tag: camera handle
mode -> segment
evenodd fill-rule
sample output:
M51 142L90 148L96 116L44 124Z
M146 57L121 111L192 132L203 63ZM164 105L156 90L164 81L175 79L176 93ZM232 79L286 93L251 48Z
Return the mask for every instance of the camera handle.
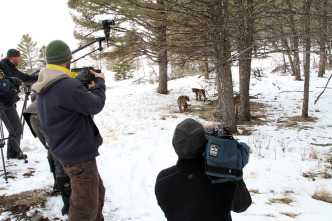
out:
M73 54L93 44L97 42L99 42L99 48L96 49L84 55L79 58L72 61L70 62L73 63L87 56L88 55L89 55L99 50L100 51L102 51L103 50L102 45L102 41L106 39L105 37L99 37L101 38L97 38L93 41L92 41L89 43L73 51L72 50L72 54Z
M76 49L72 51L72 54L74 54L79 51L97 42L99 42L99 48L90 52L83 56L79 58L72 61L70 62L73 63L97 51L97 50L101 51L103 50L102 45L102 41L105 40L107 41L107 47L109 47L109 43L111 27L110 26L115 24L114 20L103 20L102 23L102 27L99 28L93 31L85 36L86 37L93 33L102 29L104 30L104 36L106 37L101 37L97 38L89 43Z

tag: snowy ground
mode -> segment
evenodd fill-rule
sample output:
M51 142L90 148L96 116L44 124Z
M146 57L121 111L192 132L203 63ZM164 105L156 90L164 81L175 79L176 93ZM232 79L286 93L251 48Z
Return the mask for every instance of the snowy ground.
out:
M292 76L270 71L277 65L271 60L259 60L254 62L254 67L262 68L265 77L251 79L250 95L255 96L254 102L264 103L266 106L261 115L266 117L259 119L267 122L262 125L254 125L246 127L253 133L248 136L235 136L239 140L247 143L252 148L249 163L244 170L244 178L248 188L252 192L253 205L245 212L240 214L232 213L233 220L259 221L264 220L310 220L329 221L332 216L332 204L317 200L311 197L315 192L324 190L332 194L332 185L331 178L323 178L331 173L332 120L332 90L327 89L315 106L314 102L327 82L327 78L318 78L315 68L311 71L309 116L317 119L312 122L303 122L294 117L301 115L303 92L303 81L294 81ZM177 124L186 118L191 117L199 120L205 125L211 125L219 122L208 122L191 113L179 113L176 102L178 95L189 95L193 106L206 105L195 100L190 88L204 86L211 96L215 91L214 85L197 76L186 77L168 82L169 95L163 95L156 93L157 84L134 84L132 80L114 82L110 73L107 73L107 100L104 110L94 118L103 136L104 142L100 149L100 155L97 159L100 173L106 189L106 195L104 211L105 221L126 221L161 221L166 220L156 202L154 191L155 180L159 171L176 163L177 157L171 144L173 132ZM2 167L0 173L0 195L10 195L36 189L52 190L53 178L50 172L44 147L32 135L28 127L25 127L21 150L28 155L28 164L20 160L5 160L10 177L8 183L5 182ZM30 208L27 217L37 212L52 220L66 220L65 216L60 215L62 201L60 196L49 196L44 207ZM0 216L0 220L14 219L12 212L3 212ZM238 74L234 67L233 77L236 92L238 87ZM18 102L18 110L22 109L22 102ZM326 77L330 76L332 71L328 71ZM330 144L325 147L318 144ZM257 116L261 113L252 113Z

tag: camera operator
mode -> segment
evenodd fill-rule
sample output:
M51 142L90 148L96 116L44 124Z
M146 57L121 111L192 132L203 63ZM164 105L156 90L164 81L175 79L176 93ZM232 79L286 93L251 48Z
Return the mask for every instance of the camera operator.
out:
M38 77L37 75L33 76L23 73L16 68L19 64L21 59L19 50L13 49L9 49L7 53L7 57L0 61L0 68L4 74L5 78L9 79L12 85L11 90L6 93L0 94L0 104L3 111L2 113L7 116L8 122L6 121L4 117L1 117L9 132L10 125L13 129L12 134L9 135L15 139L9 139L7 147L7 159L25 159L27 156L22 153L20 146L20 139L23 132L23 127L19 116L16 109L16 102L20 99L18 95L19 91L19 86L24 82L29 83L33 83L37 81Z
M51 172L53 173L54 181L53 191L60 191L62 198L63 202L63 206L61 210L62 215L68 214L70 203L69 201L71 192L70 179L64 170L61 164L52 154L46 142L46 137L40 122L38 114L36 108L36 95L34 92L31 96L31 100L32 102L23 113L24 118L32 133L34 137L38 137L40 141L47 150L47 156Z
M173 136L172 143L175 151L178 156L178 160L176 165L163 170L157 176L155 187L155 194L158 203L168 221L178 221L182 220L201 221L231 221L231 210L234 211L232 205L236 188L237 182L229 182L213 184L205 174L205 164L203 155L207 142L206 134L202 125L193 119L188 118L177 125Z
M99 221L104 219L102 212L105 195L105 190L102 179L99 174L96 159L99 154L98 149L103 141L98 129L91 116L99 113L104 107L106 98L105 93L105 78L103 73L98 73L94 71L90 71L95 77L95 83L93 90L89 91L79 79L75 79L77 74L70 71L70 67L72 56L70 49L66 43L60 40L56 40L49 43L46 49L46 55L47 67L40 69L38 81L32 85L32 89L37 93L36 105L38 114L44 131L46 136L47 143L54 157L58 159L71 179L71 190L69 214L69 221L90 220L94 220Z

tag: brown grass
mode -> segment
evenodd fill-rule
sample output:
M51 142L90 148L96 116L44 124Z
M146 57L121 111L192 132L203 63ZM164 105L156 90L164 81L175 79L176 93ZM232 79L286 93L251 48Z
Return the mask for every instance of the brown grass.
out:
M312 196L312 198L318 200L323 201L328 203L332 203L332 194L325 189L326 188L321 188L320 190L316 189L316 190Z
M283 118L283 119L278 121L278 129L286 127L291 128L299 128L299 130L311 128L313 127L307 126L299 125L299 123L305 123L318 121L316 117L311 117L293 116L295 117Z
M291 198L287 197L283 197L285 198L273 198L269 199L269 203L271 204L278 203L283 204L287 204L287 205L293 202L294 202Z
M281 214L288 216L292 218L297 218L295 217L299 215L299 214L288 212L281 212Z
M184 112L184 114L196 115L205 120L210 122L214 122L217 123L222 121L219 110L218 101L219 100L213 100L206 102L202 102L196 105L192 105L188 107L189 111L188 112ZM242 133L237 135L250 135L252 130L247 128L249 128L254 125L266 125L267 122L261 119L267 118L266 117L265 109L268 105L262 103L254 102L250 102L251 116L251 121L249 122L238 121L238 126ZM214 125L203 125L209 127L214 127ZM235 102L237 105L238 101L237 98L235 98ZM250 98L254 99L254 97Z
M9 196L5 195L0 196L0 214L8 211L12 213L14 218L18 220L22 220L26 218L27 218L27 212L32 210L31 209L31 208L38 207L44 207L48 196L49 197L50 196L54 193L48 192L45 190L41 189L39 190L35 190L23 192L18 194L8 195ZM40 215L38 211L36 211L33 215L28 217L32 220L44 221L48 221L49 219L44 217Z
M251 192L249 193L260 194L260 193L258 189L251 189L247 191Z

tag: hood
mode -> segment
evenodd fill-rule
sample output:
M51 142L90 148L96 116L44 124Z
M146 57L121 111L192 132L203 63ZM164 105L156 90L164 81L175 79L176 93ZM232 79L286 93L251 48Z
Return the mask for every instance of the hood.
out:
M39 75L37 82L33 84L31 88L37 93L40 93L40 91L47 87L51 84L59 79L64 78L69 78L68 74L60 70L45 67L40 70Z

